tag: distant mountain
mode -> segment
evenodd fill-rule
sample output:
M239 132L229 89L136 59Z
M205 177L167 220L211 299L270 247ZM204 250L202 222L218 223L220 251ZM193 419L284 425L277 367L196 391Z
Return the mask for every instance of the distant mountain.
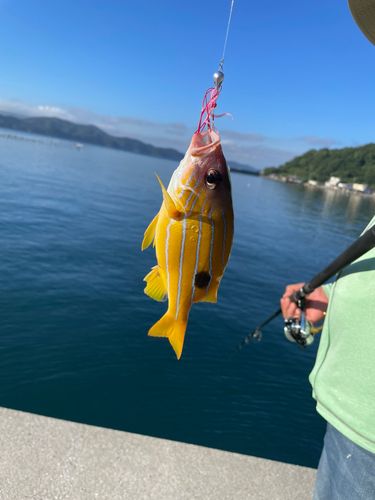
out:
M236 172L244 173L254 175L259 175L259 171L253 167L248 165L228 160L227 163L231 171Z
M180 152L171 148L161 148L147 144L135 139L115 137L104 132L97 127L92 125L81 125L57 118L40 117L19 119L13 116L0 115L0 127L14 130L21 131L75 141L76 142L93 144L113 148L144 155L179 161L185 156Z
M75 142L93 144L118 149L129 152L155 157L179 161L183 158L184 154L172 148L162 148L151 145L135 139L111 136L94 125L81 125L57 118L42 117L28 118L22 118L4 113L0 115L0 128L4 128L64 139L71 140ZM258 171L249 165L245 165L231 161L227 161L228 165L235 171L250 173L258 175Z
M371 143L364 146L354 148L310 150L303 155L299 156L277 168L273 167L267 168L263 171L264 175L276 174L282 176L296 175L301 180L306 181L309 179L323 182L327 180L332 176L339 177L344 183L361 183L368 184L371 188L375 188L375 144Z

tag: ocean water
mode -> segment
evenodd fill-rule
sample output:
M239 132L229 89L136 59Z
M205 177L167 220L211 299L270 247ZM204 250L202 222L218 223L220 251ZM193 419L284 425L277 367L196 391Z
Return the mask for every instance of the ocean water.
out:
M143 293L143 278L155 263L154 250L140 251L144 231L158 210L162 199L155 171L166 185L177 163L88 145L80 153L71 142L0 130L0 405L39 414L309 466L317 466L326 424L316 412L307 377L314 364L318 340L304 352L284 338L282 320L278 317L264 329L262 342L252 342L229 360L230 353L244 337L277 309L286 284L310 279L348 246L358 236L374 213L374 201L286 184L233 172L232 183L235 217L235 235L232 255L219 290L218 304L196 304L191 310L182 357L178 362L167 339L149 338L146 331L164 314L167 304L154 302Z

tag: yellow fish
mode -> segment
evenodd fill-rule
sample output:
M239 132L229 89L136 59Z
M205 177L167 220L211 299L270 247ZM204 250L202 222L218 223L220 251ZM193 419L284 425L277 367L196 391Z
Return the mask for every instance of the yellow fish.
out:
M168 299L168 311L149 331L147 335L168 338L178 358L181 356L189 312L195 302L216 302L218 288L231 252L234 228L231 188L229 174L218 134L211 130L201 134L196 132L193 136L190 146L179 166L174 172L167 191L159 179L163 194L163 202L160 210L149 226L144 235L142 250L148 247L154 239L156 250L157 264L144 279L147 283L145 293L155 300L162 301Z

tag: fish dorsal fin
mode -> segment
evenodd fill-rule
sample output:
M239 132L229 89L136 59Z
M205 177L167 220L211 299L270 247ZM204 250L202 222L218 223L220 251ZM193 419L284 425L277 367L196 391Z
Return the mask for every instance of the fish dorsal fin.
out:
M148 296L157 301L167 301L167 291L165 287L159 272L159 266L154 266L150 272L146 276L143 280L147 282L147 285L144 291Z
M160 179L156 173L155 174L158 179L162 189L163 195L164 205L170 218L176 218L180 217L181 213L181 211L177 208L175 203L163 185Z
M158 221L159 213L158 213L149 225L144 234L144 236L141 249L143 250L149 247L153 240L155 235L156 226Z

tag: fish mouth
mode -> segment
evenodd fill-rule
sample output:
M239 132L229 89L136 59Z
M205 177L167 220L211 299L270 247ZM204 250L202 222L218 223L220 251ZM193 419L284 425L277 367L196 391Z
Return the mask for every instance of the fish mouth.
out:
M194 133L190 146L190 154L193 156L201 156L213 151L216 147L220 145L220 139L219 135L215 132L211 130L212 131L207 131L202 134L198 133L199 132Z

